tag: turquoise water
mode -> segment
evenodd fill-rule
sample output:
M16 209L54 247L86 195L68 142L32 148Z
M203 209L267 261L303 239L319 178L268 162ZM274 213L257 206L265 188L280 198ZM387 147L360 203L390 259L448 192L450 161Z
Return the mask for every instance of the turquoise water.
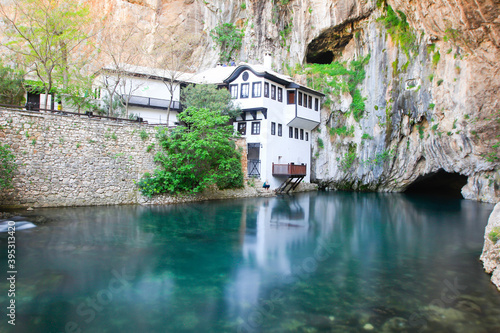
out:
M500 332L500 297L478 260L482 247L484 228L493 206L472 201L396 194L376 194L320 192L280 198L261 198L156 207L128 206L55 209L40 209L35 211L49 220L35 228L17 231L16 327L7 324L6 314L8 282L0 281L1 332L309 332ZM7 253L7 234L0 234L0 250ZM1 255L0 262L3 271L7 271L7 255Z

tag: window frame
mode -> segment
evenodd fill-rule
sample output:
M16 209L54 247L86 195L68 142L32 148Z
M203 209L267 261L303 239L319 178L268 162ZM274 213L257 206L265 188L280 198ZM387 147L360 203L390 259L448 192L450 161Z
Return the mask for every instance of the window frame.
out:
M264 97L269 98L269 84L268 82L264 82Z
M299 139L299 129L297 128L294 129L294 135L295 133L294 137L295 139Z
M295 90L287 90L287 104L290 105L295 105L296 103L296 95ZM293 102L291 98L291 96L293 98Z
M317 98L315 98L315 111L318 111L319 109L319 99Z
M277 89L277 97L279 102L282 102L283 100L283 88L279 87Z
M305 141L309 141L309 134L306 130L305 135Z
M311 109L312 109L312 96L310 95L308 95L308 108Z
M246 135L246 131L247 125L246 127L246 122L238 122L237 129L237 130L240 134L241 135Z
M270 95L272 100L276 100L276 85L271 84L271 93Z
M276 124L275 122L271 122L271 135L276 135Z
M300 106L302 106L303 97L303 93L299 91L298 94L297 104Z
M293 140L293 127L289 127L289 138L292 138Z
M249 83L241 83L240 96L240 98L249 98L250 92L250 88ZM245 97L243 94L244 90L246 90L247 94ZM243 88L246 87L246 89Z
M262 97L262 82L258 81L259 82L253 82L252 85L252 98L258 98ZM258 87L258 89L255 88Z
M260 121L256 121L258 122L252 122L251 125L251 135L260 135L261 124Z
M278 136L281 137L282 137L282 124L279 124L278 122Z
M304 130L302 129L300 129L300 140L304 140Z
M232 99L237 99L238 97L238 84L230 84L229 87L229 89L231 96ZM234 89L236 93L234 96L233 93L233 89Z

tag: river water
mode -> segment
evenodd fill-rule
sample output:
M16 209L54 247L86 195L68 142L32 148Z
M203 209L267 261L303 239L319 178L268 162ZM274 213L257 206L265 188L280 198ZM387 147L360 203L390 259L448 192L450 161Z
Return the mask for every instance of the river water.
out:
M162 332L500 332L500 294L490 282L478 259L482 248L484 229L493 205L464 200L436 197L338 192L320 192L273 198L258 198L151 207L129 206L37 209L36 213L48 219L35 228L16 231L16 238L15 327L7 323L9 282L4 279L0 282L1 321L0 332L87 332L91 333ZM7 275L7 233L0 235L0 266Z

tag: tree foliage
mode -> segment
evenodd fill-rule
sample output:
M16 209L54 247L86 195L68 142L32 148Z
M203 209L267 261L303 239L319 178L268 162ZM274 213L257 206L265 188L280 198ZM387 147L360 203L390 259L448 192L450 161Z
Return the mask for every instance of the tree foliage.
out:
M14 0L9 7L0 4L0 12L6 25L5 34L8 38L8 42L3 44L27 70L32 71L42 83L45 92L50 92L56 81L60 80L66 89L72 70L79 71L89 58L89 52L91 48L88 42L94 25L90 24L89 16L90 14L89 7L80 1L60 0ZM47 98L44 105L47 107Z
M23 104L24 100L24 95L23 80L24 74L22 71L14 69L8 66L4 66L0 61L0 104L19 105Z
M218 111L223 115L229 116L230 118L234 118L241 113L241 109L240 109L234 105L230 93L227 89L218 89L216 85L202 84L197 85L189 85L181 91L181 100L184 106L188 108L190 107L198 109L205 108L216 111Z
M242 42L244 35L243 29L239 29L231 23L223 23L225 24L220 24L213 29L210 33L211 36L219 47L220 49L219 53L220 61L227 62L231 61L235 53L240 50L242 46Z
M171 131L165 127L159 129L157 137L163 150L155 155L155 160L161 164L162 169L157 169L153 175L146 174L138 184L143 194L150 197L155 194L162 193L196 193L204 190L207 186L215 185L220 189L243 187L243 176L241 168L241 153L235 149L235 145L231 138L233 134L233 125L228 125L229 116L221 114L218 110L190 107L179 115L179 119L190 126L180 126Z
M17 165L14 163L15 155L10 151L10 147L7 144L3 145L0 142L0 189L8 188L11 187L11 182L14 171L17 169Z

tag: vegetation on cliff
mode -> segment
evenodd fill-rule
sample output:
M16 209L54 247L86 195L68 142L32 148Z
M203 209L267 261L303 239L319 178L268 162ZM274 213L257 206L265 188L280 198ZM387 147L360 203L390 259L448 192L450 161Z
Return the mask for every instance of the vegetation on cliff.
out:
M239 50L242 46L242 42L244 35L243 29L238 29L234 24L230 23L224 23L217 26L210 32L210 36L213 38L219 48L219 53L220 61L224 62L228 62L232 60L234 56Z
M332 102L332 97L338 97L343 93L349 93L352 98L352 102L350 106L350 113L352 113L355 120L358 121L363 117L365 110L365 99L362 95L358 87L364 80L366 76L366 72L364 68L369 62L370 54L360 59L352 61L349 63L336 61L329 64L310 64L304 69L298 69L297 73L303 73L307 74L307 83L315 89L324 93L327 98L323 105L328 108Z

